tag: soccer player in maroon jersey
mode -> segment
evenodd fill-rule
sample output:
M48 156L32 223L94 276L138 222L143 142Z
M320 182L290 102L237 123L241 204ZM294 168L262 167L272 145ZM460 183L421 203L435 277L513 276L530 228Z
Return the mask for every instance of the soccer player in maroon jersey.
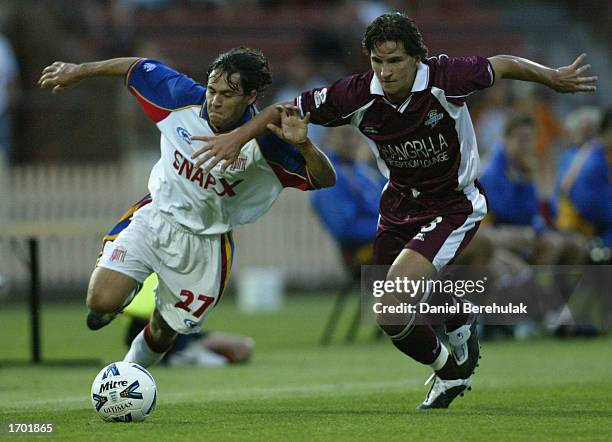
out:
M472 92L492 86L497 79L510 79L537 82L563 93L595 91L597 78L582 75L591 66L582 64L586 55L582 54L570 65L554 69L517 56L499 55L487 59L478 56L454 58L443 55L429 58L418 27L402 12L378 16L367 29L361 45L370 59L372 70L340 79L328 87L302 92L295 102L303 114L311 113L311 123L329 126L354 125L368 141L377 159L381 172L390 180L381 197L379 226L374 246L375 264L392 266L387 276L388 281L399 277L417 280L432 278L445 266L453 262L471 240L487 210L484 194L477 180L479 160L473 126L465 102ZM431 366L434 371L432 388L419 408L447 408L454 398L470 387L479 356L479 346L474 320L469 314L459 313L442 317L449 342L449 350L442 344L425 318L415 315L382 313L377 315L377 322L399 350L417 361ZM210 169L222 160L227 168L237 157L242 145L279 121L280 106L270 106L249 122L231 133L213 137L196 138L209 143L193 155L197 167L206 163L205 169ZM462 301L455 297L445 300L437 294L420 293L420 302L455 305ZM381 298L386 308L408 301L397 293L389 292Z

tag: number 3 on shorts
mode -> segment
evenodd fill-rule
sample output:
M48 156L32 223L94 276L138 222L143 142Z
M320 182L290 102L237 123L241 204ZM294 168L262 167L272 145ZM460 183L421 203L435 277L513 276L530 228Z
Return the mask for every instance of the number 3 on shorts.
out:
M424 226L420 229L420 232L424 233L429 232L435 229L438 223L440 223L442 221L442 217L441 216L437 216L433 221L428 224Z

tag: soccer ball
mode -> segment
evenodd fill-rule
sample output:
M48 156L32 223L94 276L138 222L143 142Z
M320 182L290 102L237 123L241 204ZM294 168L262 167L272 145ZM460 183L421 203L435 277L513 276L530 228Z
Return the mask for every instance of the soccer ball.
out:
M156 384L150 373L143 367L135 363L121 361L110 364L101 370L95 378L92 385L91 394L92 405L100 417L106 421L124 422L143 421L152 413L156 403Z

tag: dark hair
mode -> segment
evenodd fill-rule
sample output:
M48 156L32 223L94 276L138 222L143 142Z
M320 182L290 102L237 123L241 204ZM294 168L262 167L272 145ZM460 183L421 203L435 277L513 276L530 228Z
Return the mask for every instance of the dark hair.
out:
M603 134L609 130L612 126L612 108L609 108L604 112L600 126L600 134Z
M369 25L364 34L362 42L362 47L366 55L370 55L371 51L378 45L387 41L397 41L402 42L408 55L413 56L418 56L422 62L427 55L428 50L424 43L420 32L415 22L403 13L397 12L382 15L378 17Z
M506 123L504 128L504 132L505 136L509 136L513 131L519 127L526 126L535 127L536 123L534 119L530 114L524 113L520 113L512 116L508 119Z
M260 94L266 87L272 83L272 77L268 62L262 52L258 50L245 47L237 47L218 55L216 59L210 64L207 72L208 78L214 70L216 72L216 77L223 75L231 89L238 91L242 87L244 94L248 94L254 89ZM231 76L236 73L240 74L240 85L231 81Z

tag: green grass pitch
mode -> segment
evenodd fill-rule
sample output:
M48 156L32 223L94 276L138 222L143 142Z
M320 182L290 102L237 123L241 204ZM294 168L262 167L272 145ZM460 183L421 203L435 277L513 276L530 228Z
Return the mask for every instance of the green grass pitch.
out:
M421 412L414 410L429 388L422 385L430 370L405 358L384 340L370 340L372 329L363 325L358 342L348 345L337 342L324 349L316 344L333 298L301 296L289 298L283 312L250 316L239 313L230 298L223 301L206 323L212 329L247 334L256 340L255 358L247 365L218 369L152 367L159 391L157 409L146 422L129 424L105 423L93 412L89 398L91 381L101 367L5 366L0 368L0 438L10 439L5 430L10 422L53 422L56 432L51 438L66 440L211 440L488 440L612 440L612 338L563 341L541 339L525 342L496 342L483 344L483 359L471 392L456 400L448 411ZM44 357L48 359L99 357L104 364L121 359L125 351L121 339L123 328L120 320L96 333L86 330L84 322L85 307L72 305L45 305L42 312ZM0 309L0 359L27 358L29 346L26 306L5 306ZM15 440L28 440L27 435Z

